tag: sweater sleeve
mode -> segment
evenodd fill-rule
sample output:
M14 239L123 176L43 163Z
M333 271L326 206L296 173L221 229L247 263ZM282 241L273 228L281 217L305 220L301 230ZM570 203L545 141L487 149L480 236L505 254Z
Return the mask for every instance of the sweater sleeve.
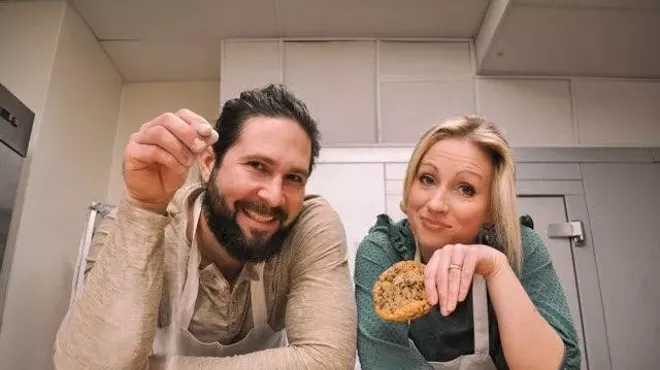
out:
M356 257L355 270L356 297L358 313L358 354L361 367L366 370L371 369L429 369L429 365L410 340L408 336L409 325L405 323L393 323L382 320L374 311L371 290L380 274L392 265L401 259L391 246L389 239L386 233L372 229L359 246Z
M90 252L90 261L94 261L93 268L88 265L85 286L80 295L73 303L62 322L55 338L53 358L54 369L142 369L146 366L155 336L159 305L162 294L163 266L163 231L169 221L168 217L142 210L123 200L115 212L104 218L94 239Z
M522 272L520 279L525 290L540 313L561 337L565 347L561 369L580 369L581 355L577 340L577 335L564 292L549 254L540 236L530 228L524 227L522 234L524 254Z

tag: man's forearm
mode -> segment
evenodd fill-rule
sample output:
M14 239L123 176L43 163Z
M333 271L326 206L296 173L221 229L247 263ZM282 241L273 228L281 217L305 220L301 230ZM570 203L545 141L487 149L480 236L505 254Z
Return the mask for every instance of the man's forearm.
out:
M280 348L264 350L243 355L227 357L177 357L166 360L151 360L149 370L163 370L167 369L190 370L211 370L215 369L236 370L266 369L273 370L304 369L352 369L356 366L354 360L349 362L346 357L333 357L327 355L328 349L314 346L291 346Z
M57 369L73 369L94 368L131 369L144 368L151 350L156 329L159 305L162 293L163 269L163 230L168 221L167 217L154 214L138 209L124 201L119 206L116 217L104 242L97 261L87 277L83 292L72 305L59 330L55 341L54 364Z

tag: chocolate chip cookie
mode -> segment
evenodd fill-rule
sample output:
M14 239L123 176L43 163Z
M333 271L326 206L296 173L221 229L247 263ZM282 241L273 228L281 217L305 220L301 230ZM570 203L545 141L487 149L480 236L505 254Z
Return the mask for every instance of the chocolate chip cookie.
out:
M380 275L372 290L372 295L375 311L382 319L395 322L405 322L419 318L427 314L430 310L431 306L427 299L424 282L424 273L425 265L415 261L402 261L393 265Z

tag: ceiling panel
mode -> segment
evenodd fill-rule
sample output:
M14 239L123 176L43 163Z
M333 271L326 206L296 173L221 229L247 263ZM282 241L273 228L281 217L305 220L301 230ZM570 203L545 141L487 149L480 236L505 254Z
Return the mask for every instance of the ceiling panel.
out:
M554 5L565 5L585 7L600 7L604 8L627 9L660 9L660 1L656 0L553 0Z
M147 0L153 2L151 6L157 21L153 22L154 28L166 33L168 28L173 28L170 32L181 35L203 38L264 37L277 37L279 33L274 0L188 0L184 1L178 0ZM149 37L158 37L154 32L150 32Z
M220 39L298 37L382 37L405 38L468 38L474 35L488 6L489 0L359 0L129 0L69 0L71 4L88 24L113 60L124 77L129 81L198 79L218 78L220 60L217 48Z
M216 41L148 41L132 40L134 41L105 41L101 43L108 54L127 81L168 81L191 80L218 80L220 75L220 43Z
M397 0L278 0L278 11L283 35L292 37L299 36L332 36L349 37L353 36L370 37L456 37L463 38L472 37L478 28L489 1L485 0L409 0L405 1Z
M274 0L188 0L184 1L176 0L70 0L74 6L88 23L98 38L102 40L129 39L179 39L202 38L264 37L278 37L279 31Z
M466 38L474 35L487 8L489 0L407 0L249 0L133 0L70 0L101 40L128 39L155 39L205 37L226 38L326 36L345 37L357 36L362 37L457 37Z
M489 54L479 67L480 73L507 73L553 75L571 75L629 77L660 77L660 28L660 12L652 11L615 11L608 9L553 7L543 7L517 4L510 8L489 48Z

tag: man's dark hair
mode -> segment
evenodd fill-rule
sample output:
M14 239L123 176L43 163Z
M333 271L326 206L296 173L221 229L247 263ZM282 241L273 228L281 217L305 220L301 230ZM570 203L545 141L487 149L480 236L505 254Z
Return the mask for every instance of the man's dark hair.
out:
M279 84L270 84L266 87L242 92L238 98L228 100L224 105L221 113L216 123L216 129L219 135L218 141L212 146L216 157L216 167L221 163L227 150L233 146L240 136L246 120L256 116L262 116L274 118L286 118L291 119L298 123L308 136L311 142L311 155L309 169L310 174L320 150L320 133L317 127L317 122L311 117L305 104L283 85Z

